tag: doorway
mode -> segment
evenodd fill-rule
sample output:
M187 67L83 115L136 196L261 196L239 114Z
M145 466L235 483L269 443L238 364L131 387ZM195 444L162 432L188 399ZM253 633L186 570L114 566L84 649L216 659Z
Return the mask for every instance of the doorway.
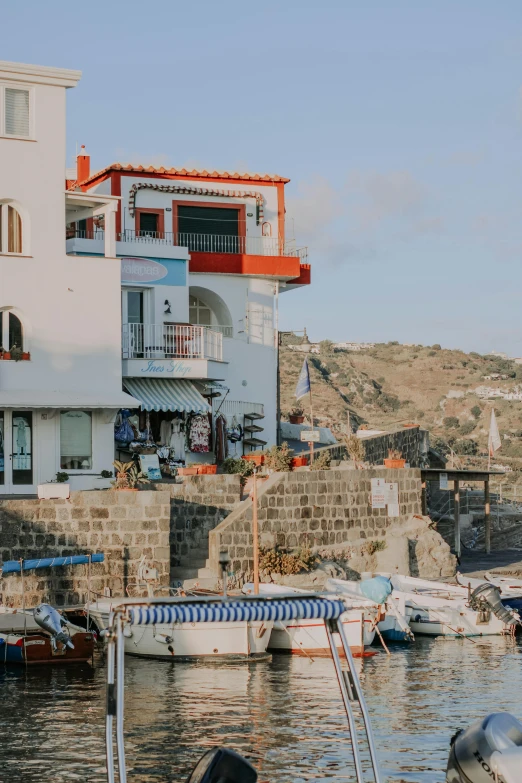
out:
M30 494L35 491L34 468L34 439L33 416L31 411L0 410L0 494Z

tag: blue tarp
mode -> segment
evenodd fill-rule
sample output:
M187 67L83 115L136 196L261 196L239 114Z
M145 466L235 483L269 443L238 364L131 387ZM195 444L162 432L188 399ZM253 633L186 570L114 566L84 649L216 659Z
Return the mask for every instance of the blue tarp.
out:
M342 600L336 599L298 597L300 598L287 598L258 600L232 600L197 602L192 600L160 605L128 608L128 614L131 624L138 625L205 622L266 621L285 621L295 619L310 619L314 618L329 619L336 619L347 610Z
M28 559L23 561L23 568L24 572L28 570L60 566L87 564L89 561L89 556L92 563L104 562L104 553L99 553L90 555L80 555L34 559ZM14 560L4 562L2 568L2 574L21 572L21 561Z
M390 580L385 577L378 576L367 580L363 580L360 584L361 593L367 598L374 601L378 604L384 604L392 591Z

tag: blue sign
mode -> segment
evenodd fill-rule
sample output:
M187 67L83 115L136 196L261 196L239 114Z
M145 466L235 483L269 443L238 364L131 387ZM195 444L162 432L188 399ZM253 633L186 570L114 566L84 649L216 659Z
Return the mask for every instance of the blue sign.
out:
M162 259L134 257L121 257L121 279L123 283L142 284L152 284L179 286L187 286L186 266L187 262L182 259Z

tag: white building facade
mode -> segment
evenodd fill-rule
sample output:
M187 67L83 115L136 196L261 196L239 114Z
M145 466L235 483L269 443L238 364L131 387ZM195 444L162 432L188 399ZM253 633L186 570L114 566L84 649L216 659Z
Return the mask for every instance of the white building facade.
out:
M224 413L227 427L239 424L244 431L241 443L235 443L232 453L237 456L277 441L277 416L278 310L280 294L310 282L310 267L307 263L306 251L285 240L284 185L289 181L279 176L135 167L115 164L91 175L88 156L80 155L76 182L69 182L70 192L121 198L115 217L115 247L121 262L122 300L122 362L124 387L142 402L142 410L182 413L180 384L194 389L206 399L211 420ZM95 219L69 226L68 253L100 254L107 239L107 227ZM209 453L187 455L187 461L211 461L218 451L212 444ZM163 397L172 390L171 403Z
M107 226L115 221L117 198L65 193L64 174L66 151L65 128L66 89L75 87L81 74L76 71L0 62L0 495L33 494L38 484L54 480L58 471L68 472L73 489L106 486L100 477L101 470L111 470L114 457L114 419L118 409L136 402L122 391L120 290L121 264L109 239L103 245L100 257L73 257L66 253L65 225L77 217L103 217Z

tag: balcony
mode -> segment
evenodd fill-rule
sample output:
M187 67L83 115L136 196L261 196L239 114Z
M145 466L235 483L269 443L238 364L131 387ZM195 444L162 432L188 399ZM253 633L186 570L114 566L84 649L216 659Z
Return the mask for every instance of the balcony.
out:
M222 333L203 326L159 324L148 324L132 323L123 325L122 340L122 359L208 359L216 361L223 361Z

